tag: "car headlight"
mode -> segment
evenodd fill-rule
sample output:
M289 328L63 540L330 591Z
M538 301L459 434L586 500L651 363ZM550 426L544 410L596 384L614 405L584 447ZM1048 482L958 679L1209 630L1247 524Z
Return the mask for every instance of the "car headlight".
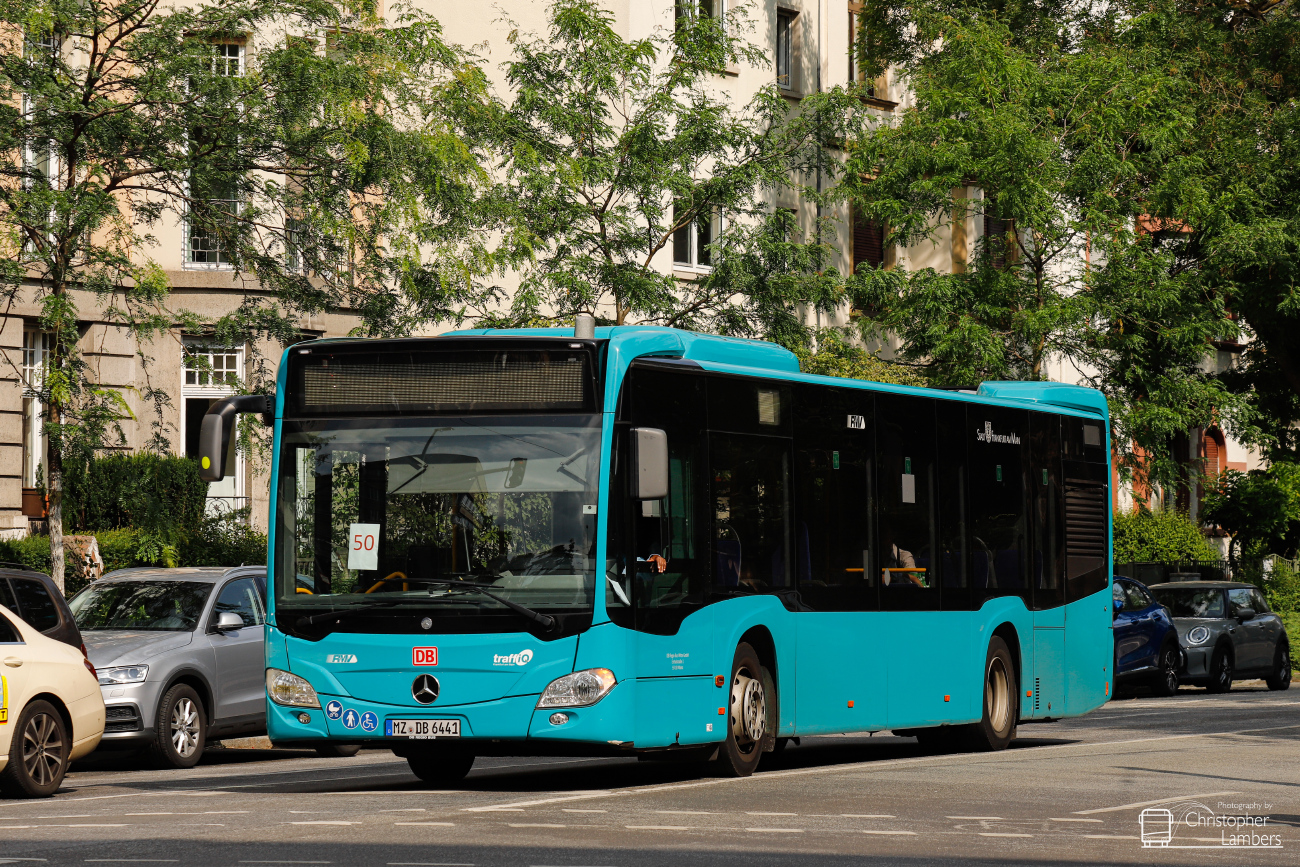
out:
M1210 638L1211 632L1207 627L1201 626L1197 626L1188 631L1186 638L1189 644L1194 645L1202 644Z
M293 707L310 707L319 708L320 704L315 690L305 679L286 671L268 668L266 672L267 693L274 702L281 705Z
M609 669L597 668L575 672L556 679L547 686L537 704L537 708L590 706L601 700L617 683L615 676Z
M104 686L137 683L145 681L149 670L147 665L130 665L97 670L98 683Z

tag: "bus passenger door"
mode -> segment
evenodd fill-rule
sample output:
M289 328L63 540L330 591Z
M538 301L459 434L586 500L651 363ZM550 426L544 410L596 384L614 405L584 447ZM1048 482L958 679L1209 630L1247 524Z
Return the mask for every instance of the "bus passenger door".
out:
M795 575L801 603L795 615L797 642L795 689L796 730L800 734L870 731L886 727L888 666L884 657L883 628L871 562L870 487L870 459L873 436L871 393L803 384L796 389L795 464Z

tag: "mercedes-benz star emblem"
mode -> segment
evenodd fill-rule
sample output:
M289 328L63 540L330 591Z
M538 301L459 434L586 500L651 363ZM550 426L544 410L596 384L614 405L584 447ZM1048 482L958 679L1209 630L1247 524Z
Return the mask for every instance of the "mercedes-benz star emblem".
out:
M422 704L431 704L437 699L440 689L440 684L434 676L427 674L422 674L415 679L412 685L412 694L416 701Z

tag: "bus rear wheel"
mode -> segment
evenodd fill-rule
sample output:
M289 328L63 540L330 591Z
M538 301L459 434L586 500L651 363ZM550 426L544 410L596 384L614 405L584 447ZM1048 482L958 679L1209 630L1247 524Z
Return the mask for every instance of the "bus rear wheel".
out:
M1018 688L1012 655L1005 641L1000 636L994 636L990 642L984 667L983 690L983 708L981 721L967 726L965 739L967 748L974 751L998 751L1006 748L1015 737L1017 725L1017 704Z
M737 648L733 661L727 718L726 737L719 752L719 768L725 776L746 777L754 773L761 758L768 733L769 714L768 703L776 697L769 696L767 686L773 682L770 674L762 665L754 649L748 643L740 643Z
M412 772L424 782L432 785L445 787L457 784L468 774L475 760L475 754L459 750L440 750L431 752L423 752L407 756L408 764Z

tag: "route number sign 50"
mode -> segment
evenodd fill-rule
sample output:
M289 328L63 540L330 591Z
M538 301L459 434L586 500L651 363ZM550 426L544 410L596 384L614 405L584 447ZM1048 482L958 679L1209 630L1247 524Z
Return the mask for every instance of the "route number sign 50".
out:
M378 539L381 525L368 523L354 523L350 525L348 540L348 570L374 570L378 568Z

